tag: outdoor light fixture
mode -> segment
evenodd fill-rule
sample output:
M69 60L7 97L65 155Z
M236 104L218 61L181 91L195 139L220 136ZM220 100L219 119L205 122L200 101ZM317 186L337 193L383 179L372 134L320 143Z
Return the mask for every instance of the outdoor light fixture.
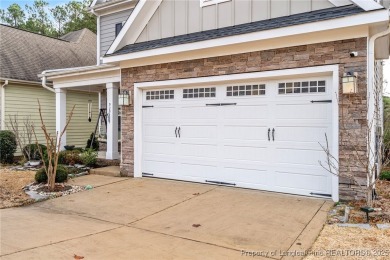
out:
M119 106L129 106L131 103L131 99L130 92L126 90L124 90L119 94L119 98L118 102Z
M349 72L345 74L344 75L342 78L343 94L352 94L357 93L357 74L355 73Z
M91 122L92 118L92 100L90 100L92 99L88 100L88 122Z

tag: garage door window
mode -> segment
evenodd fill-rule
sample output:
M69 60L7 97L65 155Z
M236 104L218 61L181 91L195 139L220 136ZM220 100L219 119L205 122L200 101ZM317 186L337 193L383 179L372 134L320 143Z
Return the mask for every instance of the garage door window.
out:
M187 89L183 89L183 98L187 99L190 98L203 98L212 97L216 97L216 88L214 87L210 88L197 88Z
M295 82L291 82L279 83L278 93L281 94L287 94L308 93L322 93L326 92L326 82L322 80L323 81L311 81Z
M174 99L174 90L160 90L158 91L147 91L146 94L146 100L161 100Z
M259 85L250 85L232 86L228 86L227 89L227 96L250 96L265 95L265 85L263 84Z

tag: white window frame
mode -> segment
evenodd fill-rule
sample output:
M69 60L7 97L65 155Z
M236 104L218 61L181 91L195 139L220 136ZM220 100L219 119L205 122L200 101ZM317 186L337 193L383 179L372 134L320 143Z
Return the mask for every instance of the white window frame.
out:
M230 1L232 0L200 0L200 7L204 7L217 4Z

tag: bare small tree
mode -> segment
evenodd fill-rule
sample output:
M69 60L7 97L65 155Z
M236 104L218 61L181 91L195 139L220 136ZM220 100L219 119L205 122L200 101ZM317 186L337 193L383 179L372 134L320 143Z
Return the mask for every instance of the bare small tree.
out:
M9 124L11 128L15 135L18 146L25 160L29 161L31 160L33 156L31 146L26 147L27 145L32 143L33 134L33 130L34 124L30 116L24 117L22 121L23 124L20 128L19 124L20 120L19 121L19 116L16 114L12 116L10 114L9 119Z
M46 170L46 174L48 178L48 187L50 191L54 191L55 185L56 172L58 164L58 159L61 147L61 140L68 127L69 124L72 118L75 107L74 105L67 118L66 124L65 125L61 132L56 132L55 136L52 136L48 131L45 124L43 119L41 105L38 98L39 111L41 126L42 131L43 131L46 142L47 150L47 166L45 160L42 161ZM35 129L33 126L33 131L38 150L42 158L44 158L42 148L38 144L38 140Z
M344 160L341 164L343 168L341 170L340 162L330 151L327 135L325 133L325 145L319 143L326 154L326 161L318 163L326 170L333 175L345 178L349 180L358 187L364 196L367 206L372 207L373 203L375 186L379 178L379 174L378 170L381 166L389 163L390 159L383 156L386 146L383 141L383 132L380 122L382 118L380 106L382 92L381 89L376 89L373 94L374 105L373 116L371 119L361 122L361 126L364 130L366 138L366 147L359 142L361 131L351 131L347 124L356 120L350 113L345 113L341 110L340 123L340 143L346 145L349 150L348 152L340 148L340 158L350 158ZM358 177L353 169L358 167L362 168L367 178ZM341 104L342 107L351 108L352 102L348 99L346 104ZM367 100L367 111L369 111L369 99ZM365 103L361 99L359 103ZM348 156L352 154L352 158Z

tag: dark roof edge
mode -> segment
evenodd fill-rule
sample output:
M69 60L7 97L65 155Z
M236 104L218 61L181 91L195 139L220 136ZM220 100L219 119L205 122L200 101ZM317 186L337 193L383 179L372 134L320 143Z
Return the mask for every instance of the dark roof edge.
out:
M291 26L305 24L312 22L323 21L335 19L359 14L365 12L379 11L383 9L378 9L369 11L365 11L358 6L352 4L346 6L327 8L313 11L274 18L237 25L215 29L176 36L138 43L126 45L112 54L106 54L105 57L114 56L156 49L184 44L197 42L244 34L281 28ZM263 24L273 22L274 24L278 21L282 25L276 26L270 26L267 28L255 28L256 26L261 27L267 27ZM244 28L253 25L253 28ZM311 15L312 16L311 20L307 17ZM290 24L286 24L286 20L290 22ZM333 14L337 12L337 16ZM300 18L294 21L295 18Z
M70 42L59 38L57 38L50 36L42 34L41 34L34 32L19 28L12 26L6 24L0 23L0 26L4 26L10 28L22 31L33 34L40 36L46 37L52 39L66 42Z

